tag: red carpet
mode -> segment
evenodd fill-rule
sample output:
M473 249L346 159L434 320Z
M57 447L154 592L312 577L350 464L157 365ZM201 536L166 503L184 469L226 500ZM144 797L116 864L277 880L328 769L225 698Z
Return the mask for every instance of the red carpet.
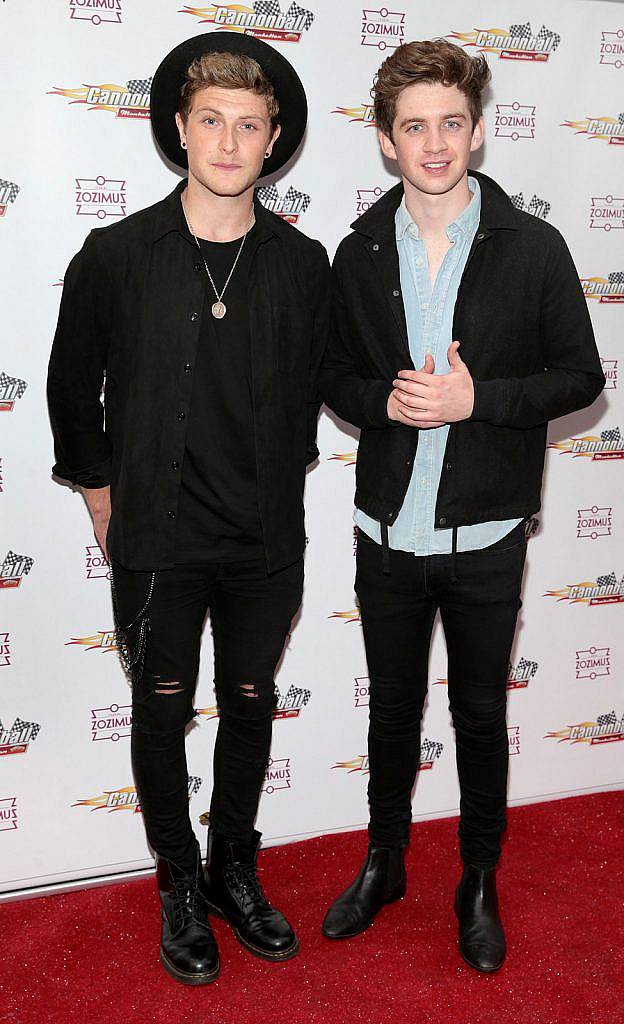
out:
M512 809L499 877L499 892L508 940L508 960L494 976L479 976L458 959L452 897L458 871L455 840L456 818L414 825L408 864L408 896L383 913L370 931L349 942L331 943L318 930L326 905L350 879L365 852L365 832L318 839L266 851L261 857L264 888L295 924L301 939L302 954L283 966L258 961L238 946L223 921L214 922L224 964L218 981L201 989L178 986L162 971L157 958L159 928L157 900L151 879L1 906L0 1020L26 1024L72 1020L76 1024L180 1024L193 1021L201 1024L354 1024L358 1022L426 1024L560 1024L620 1024L624 1023L623 793L608 793Z

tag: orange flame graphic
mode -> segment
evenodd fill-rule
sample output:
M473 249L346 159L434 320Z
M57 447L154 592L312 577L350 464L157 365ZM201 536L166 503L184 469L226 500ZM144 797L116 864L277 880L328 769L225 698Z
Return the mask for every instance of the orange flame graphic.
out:
M91 650L100 648L106 652L118 650L116 643L105 643L105 638L114 636L114 630L105 630L91 636L76 638L72 638L64 645L80 645L85 646L87 650Z
M595 587L598 585L593 581L583 581L578 583L566 586L560 589L548 591L541 596L551 596L556 597L559 601L569 599L570 590L576 587ZM570 603L589 603L590 599L589 597L580 597L576 598L572 598Z
M368 760L367 755L359 755L359 756L349 761L343 762L338 762L331 767L333 768L339 768L348 769L349 773L360 771L368 772L369 770L368 766L364 769L364 765Z
M135 811L139 810L136 788L128 786L112 791L105 791L101 795L94 797L77 801L71 806L89 806L91 810L106 809L110 812L129 809ZM109 798L119 796L119 802L111 806Z
M357 458L357 451L346 453L334 453L327 461L340 461L344 462L346 466L351 466L355 465Z
M332 613L328 618L337 618L346 620L348 622L356 622L360 621L360 609L358 608L347 611L337 612Z
M349 117L351 122L366 122L368 126L374 127L376 123L373 108L370 104L363 104L354 108L342 107L338 107L331 111L331 113L338 113Z

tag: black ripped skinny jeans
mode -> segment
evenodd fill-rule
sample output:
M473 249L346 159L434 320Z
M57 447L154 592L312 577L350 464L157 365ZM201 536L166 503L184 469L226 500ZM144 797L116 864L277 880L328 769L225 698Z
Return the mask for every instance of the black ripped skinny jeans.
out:
M149 621L144 668L133 680L131 746L133 769L149 842L158 854L184 866L193 862L195 838L189 815L188 775L185 748L185 728L194 717L193 698L198 674L202 625L209 609L214 642L215 682L219 719L214 751L214 769L210 821L214 829L233 841L248 842L252 836L257 807L270 750L273 711L276 705L274 674L293 618L301 602L303 582L303 560L268 576L264 561L227 563L183 564L158 572L147 612ZM151 573L130 571L115 562L113 570L119 624L132 623L146 599ZM138 632L132 629L126 637L131 651Z

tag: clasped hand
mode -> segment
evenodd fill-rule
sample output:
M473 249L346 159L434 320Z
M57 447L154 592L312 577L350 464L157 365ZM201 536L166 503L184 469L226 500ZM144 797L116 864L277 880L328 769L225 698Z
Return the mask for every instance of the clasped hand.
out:
M432 355L426 355L425 363L421 370L401 370L393 383L393 390L388 400L388 417L404 424L424 429L434 428L449 423L466 419L471 415L474 404L474 387L470 373L458 353L460 341L453 341L447 353L450 370L445 374L435 374L435 364Z

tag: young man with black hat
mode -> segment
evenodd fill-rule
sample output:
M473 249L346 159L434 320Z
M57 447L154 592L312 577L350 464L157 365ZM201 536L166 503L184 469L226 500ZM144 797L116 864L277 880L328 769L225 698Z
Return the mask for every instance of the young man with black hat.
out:
M295 152L306 128L307 106L302 84L289 62L269 45L243 34L218 32L187 39L167 55L154 76L151 97L152 127L165 158L189 173L166 199L112 226L92 231L68 269L50 364L48 390L57 461L55 472L83 490L98 540L110 557L118 643L133 685L132 761L148 837L157 855L157 877L162 907L161 962L174 979L200 985L215 979L221 963L207 914L211 908L226 918L245 947L265 960L284 961L298 952L298 941L286 918L268 902L255 872L259 838L253 824L268 759L275 699L274 672L302 593L305 538L302 499L306 466L316 458L317 375L328 323L328 262L324 248L263 207L253 195L257 177L279 170ZM202 627L208 609L214 638L215 684L220 715L214 753L214 778L205 874L189 816L185 729L192 719ZM106 375L104 409L99 395Z
M468 170L469 158L483 141L481 94L490 76L486 61L442 40L403 44L382 64L373 88L379 140L385 158L397 161L403 179L352 225L353 231L338 247L334 265L334 318L320 385L323 398L340 416L361 428L355 498L358 531L356 579L370 679L369 778L369 853L356 879L328 910L322 930L331 939L352 937L368 927L382 907L405 894L404 848L409 841L412 791L420 759L420 726L427 685L428 654L434 617L439 609L448 650L449 703L454 725L461 799L459 833L463 872L455 898L461 956L478 971L498 970L505 956L505 939L497 903L495 875L506 811L508 740L505 717L507 672L519 605L526 546L524 520L538 511L548 421L591 404L601 391L604 379L581 286L566 244L554 227L518 210L491 177Z

